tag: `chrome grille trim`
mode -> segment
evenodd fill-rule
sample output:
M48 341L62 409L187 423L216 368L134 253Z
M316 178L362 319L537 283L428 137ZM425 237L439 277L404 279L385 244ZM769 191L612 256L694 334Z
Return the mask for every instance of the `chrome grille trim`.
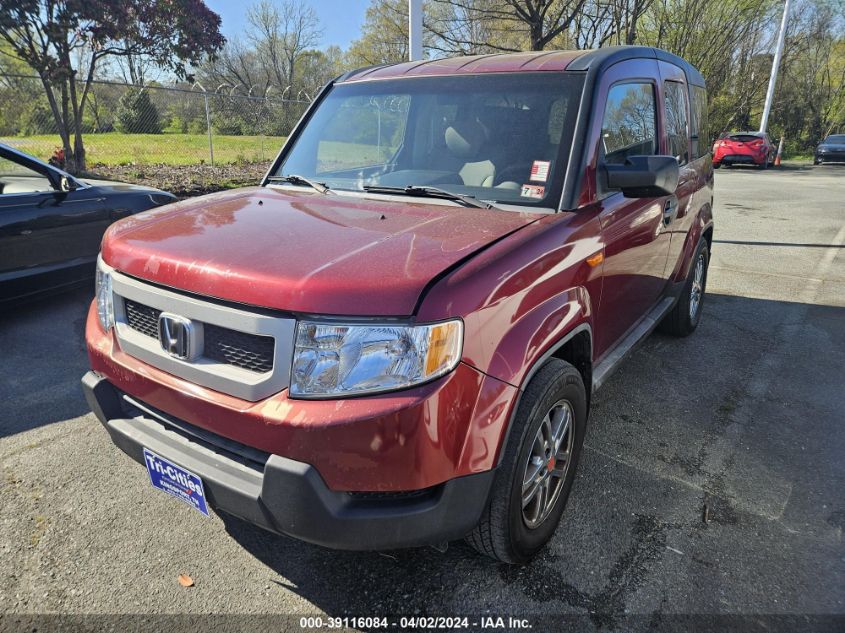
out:
M273 370L274 341L272 337L237 331L203 322L202 355L208 359L260 373L264 373ZM128 325L133 329L155 339L159 340L158 321L162 311L139 303L129 298L122 298Z
M293 352L295 325L294 319L266 315L203 300L151 285L115 271L112 276L115 316L115 328L120 348L128 354L159 369L199 385L246 400L255 402L289 387L291 361ZM202 323L246 334L270 337L275 341L271 371L260 372L229 363L231 351L228 359L215 353L213 359L204 355L190 362L170 356L162 348L157 338L136 329L129 324L124 298L152 309L172 313Z

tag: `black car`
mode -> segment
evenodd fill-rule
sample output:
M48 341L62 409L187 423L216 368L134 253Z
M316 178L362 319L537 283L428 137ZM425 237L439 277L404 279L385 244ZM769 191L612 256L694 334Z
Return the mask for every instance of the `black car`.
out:
M823 162L845 162L845 134L832 134L825 138L817 147L815 151L814 162L817 165Z
M107 227L115 220L177 200L172 194L152 188L116 182L78 179L63 171L0 143L0 304L11 300L29 297L92 279L102 236Z

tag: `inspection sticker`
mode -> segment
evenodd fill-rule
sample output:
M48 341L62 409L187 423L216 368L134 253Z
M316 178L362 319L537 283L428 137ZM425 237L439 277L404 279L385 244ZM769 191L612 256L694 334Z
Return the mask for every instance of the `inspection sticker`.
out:
M535 160L532 165L530 175L530 181L546 182L547 181L550 169L550 161L543 161Z
M146 466L153 486L173 496L209 517L209 512L202 482L200 477L183 468L178 466L159 456L146 448L143 451Z
M539 199L543 198L544 194L545 188L544 186L528 184L523 184L521 191L521 196L526 197Z

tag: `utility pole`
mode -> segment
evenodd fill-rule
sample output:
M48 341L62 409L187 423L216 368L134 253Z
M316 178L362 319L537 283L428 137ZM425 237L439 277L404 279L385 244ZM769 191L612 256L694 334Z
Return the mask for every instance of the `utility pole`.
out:
M784 10L771 71L769 83L759 132L766 133L777 77L779 67L782 56L789 12L790 0L785 0Z
M423 56L422 29L422 0L408 0L409 12L409 61L422 60Z

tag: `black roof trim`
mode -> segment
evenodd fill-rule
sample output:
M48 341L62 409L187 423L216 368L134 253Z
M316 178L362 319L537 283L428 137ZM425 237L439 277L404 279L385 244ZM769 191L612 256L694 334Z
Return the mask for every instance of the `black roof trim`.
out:
M703 77L699 71L687 61L673 54L661 49L642 46L611 46L589 51L573 60L567 67L567 71L574 70L588 70L594 68L604 68L621 61L640 58L650 58L671 63L683 69L687 78L688 83L704 87L705 83Z

